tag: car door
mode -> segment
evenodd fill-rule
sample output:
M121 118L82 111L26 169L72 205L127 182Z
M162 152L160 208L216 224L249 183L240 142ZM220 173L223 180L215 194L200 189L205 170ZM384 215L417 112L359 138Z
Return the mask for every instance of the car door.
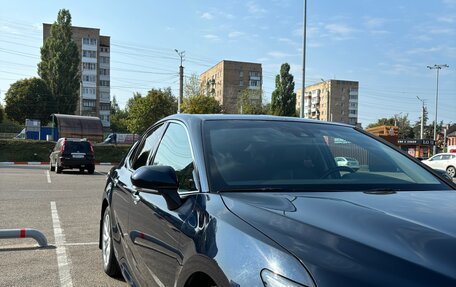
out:
M451 157L451 155L445 154L443 155L442 156L441 164L439 168L439 169L446 170L446 169L449 165Z
M140 282L144 280L141 273L138 268L139 262L132 251L131 232L129 228L130 212L136 206L134 202L136 197L135 193L135 189L131 182L131 176L134 171L140 167L146 164L151 154L156 147L163 131L163 125L158 125L149 130L135 149L130 155L130 156L120 168L116 170L116 177L114 180L115 185L113 195L112 204L113 208L112 209L118 223L121 236L121 241L127 263L136 280Z
M428 160L427 165L435 169L440 169L441 162L442 156L440 155L436 155L434 156Z
M140 261L141 273L148 274L148 279L143 286L173 286L183 256L180 252L181 228L183 222L190 213L193 205L192 200L186 200L181 207L173 211L169 209L163 195L144 192L138 192L139 200L130 213L130 229L135 231L134 248L135 255ZM186 129L182 124L175 122L170 122L150 164L170 166L175 169L179 183L179 192L182 197L195 195L198 193L196 176L190 142Z

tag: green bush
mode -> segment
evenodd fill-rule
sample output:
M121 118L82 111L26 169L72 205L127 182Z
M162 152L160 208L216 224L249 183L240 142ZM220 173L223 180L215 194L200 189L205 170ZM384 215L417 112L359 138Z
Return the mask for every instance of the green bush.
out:
M55 142L27 140L21 140L7 139L5 140L0 140L0 162L25 162L30 161L45 162L49 162L49 155L51 151L55 146ZM119 162L127 152L130 146L122 145L99 145L94 147L95 158L96 162Z

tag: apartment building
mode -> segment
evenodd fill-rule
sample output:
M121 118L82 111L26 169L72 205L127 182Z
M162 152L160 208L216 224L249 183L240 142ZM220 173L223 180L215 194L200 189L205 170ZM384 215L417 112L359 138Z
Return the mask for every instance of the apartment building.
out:
M256 101L261 102L262 98L262 66L258 63L243 62L223 60L200 75L200 82L206 95L212 95L224 106L225 112L235 114L239 112L238 105L238 98L246 88L252 90L259 92L251 96L251 101Z
M325 121L339 122L354 125L358 124L358 91L359 83L356 81L328 80L307 87L305 88L304 101L304 118L315 119ZM301 90L297 90L296 110L300 111L301 103Z
M100 29L96 28L76 27L72 27L73 40L77 45L79 50L81 62L81 82L79 94L80 95L78 105L75 114L80 115L95 116L100 118L104 127L110 127L110 104L111 100L110 95L110 37L100 35ZM50 33L51 24L43 23L43 42L49 37Z

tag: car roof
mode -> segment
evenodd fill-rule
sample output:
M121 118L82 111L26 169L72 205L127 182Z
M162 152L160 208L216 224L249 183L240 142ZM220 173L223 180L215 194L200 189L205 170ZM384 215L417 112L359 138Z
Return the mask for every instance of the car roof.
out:
M161 120L163 121L175 119L190 123L201 122L213 120L246 120L277 121L299 122L314 123L329 125L335 125L339 126L354 127L351 125L340 123L328 122L316 120L293 117L274 116L268 115L252 115L230 114L173 114Z

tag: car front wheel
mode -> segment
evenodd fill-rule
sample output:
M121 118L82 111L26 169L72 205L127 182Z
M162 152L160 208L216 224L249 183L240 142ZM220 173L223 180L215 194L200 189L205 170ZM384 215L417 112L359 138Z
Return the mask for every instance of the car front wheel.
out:
M52 164L52 160L50 160L49 165L49 169L50 171L54 171L55 169L55 168Z
M102 250L103 268L105 273L112 277L118 277L120 274L120 269L114 253L112 242L112 235L111 224L110 209L111 208L107 207L104 212L102 226Z

